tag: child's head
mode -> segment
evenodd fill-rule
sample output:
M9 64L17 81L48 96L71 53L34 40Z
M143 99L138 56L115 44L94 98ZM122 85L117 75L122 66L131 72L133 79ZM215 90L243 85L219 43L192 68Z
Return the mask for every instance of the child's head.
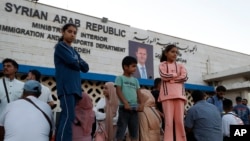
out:
M70 44L75 40L77 32L77 27L76 25L72 23L67 23L69 24L65 24L62 28L62 32L61 30L62 34L62 37L58 40L60 41L64 41L66 43Z
M178 53L178 47L177 49L176 45L170 44L172 45L169 45L166 47L165 48L162 52L160 60L160 62L167 61L171 62L176 61L176 60Z
M135 58L131 56L127 56L123 58L122 63L122 67L124 71L125 72L129 74L133 74L136 70L137 65L137 61L136 58Z

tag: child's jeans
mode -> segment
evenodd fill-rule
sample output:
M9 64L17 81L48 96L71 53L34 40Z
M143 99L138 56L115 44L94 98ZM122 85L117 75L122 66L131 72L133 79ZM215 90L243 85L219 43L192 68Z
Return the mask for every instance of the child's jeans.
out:
M119 109L119 114L117 126L117 130L116 137L118 140L122 140L123 139L125 135L126 129L128 127L129 134L132 140L133 139L137 139L138 137L138 127L139 129L138 120L138 115L137 111L133 110L125 110L123 106L120 106Z

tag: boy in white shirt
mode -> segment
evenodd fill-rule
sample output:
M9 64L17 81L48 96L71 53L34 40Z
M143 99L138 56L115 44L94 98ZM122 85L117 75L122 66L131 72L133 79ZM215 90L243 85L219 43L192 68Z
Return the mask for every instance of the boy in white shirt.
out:
M225 141L230 138L230 125L243 125L243 121L232 111L233 107L233 104L231 100L230 99L226 99L224 100L223 101L223 108L225 112L225 113L222 118L222 132L224 137L224 141Z

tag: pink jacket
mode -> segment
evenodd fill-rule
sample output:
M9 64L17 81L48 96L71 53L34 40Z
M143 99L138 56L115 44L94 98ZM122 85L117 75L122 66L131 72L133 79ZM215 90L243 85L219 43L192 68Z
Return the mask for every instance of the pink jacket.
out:
M160 76L162 80L158 101L162 101L170 99L181 99L186 100L184 84L185 80L186 82L188 78L187 76L187 72L184 66L184 65L176 63L177 62L170 63L166 61L162 62L161 62L159 66L159 70Z

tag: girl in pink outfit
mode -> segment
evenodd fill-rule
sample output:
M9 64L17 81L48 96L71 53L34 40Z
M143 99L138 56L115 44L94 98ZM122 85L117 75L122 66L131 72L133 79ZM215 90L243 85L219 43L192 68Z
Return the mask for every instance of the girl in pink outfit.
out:
M182 64L177 64L176 60L178 53L178 48L174 45L168 45L162 52L162 54L160 60L159 70L160 76L162 80L159 97L158 100L163 103L162 104L164 114L165 118L165 126L164 141L173 141L174 137L173 133L173 129L175 129L175 133L176 141L186 141L186 137L184 127L184 107L186 100L185 92L184 83L187 79L187 72L185 68ZM172 126L175 125L175 127Z

